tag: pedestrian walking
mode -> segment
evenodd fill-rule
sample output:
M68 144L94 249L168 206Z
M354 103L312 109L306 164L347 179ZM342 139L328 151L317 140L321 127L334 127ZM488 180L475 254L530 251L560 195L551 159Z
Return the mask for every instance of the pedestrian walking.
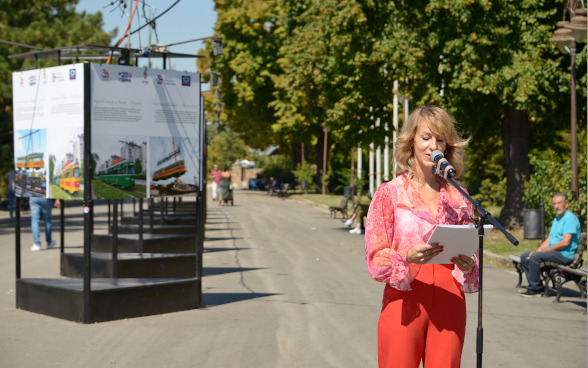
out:
M34 243L31 248L31 251L37 251L41 250L40 229L40 221L43 220L45 232L45 238L47 245L47 249L50 249L54 247L56 243L52 238L52 210L53 206L60 208L60 201L41 197L29 197L29 203L31 214L31 228L34 240Z
M13 219L14 208L15 194L15 188L16 190L15 181L15 172L12 170L5 174L6 194L8 198L9 202L9 208L10 218Z
M223 171L219 170L218 165L215 164L212 171L211 172L210 176L212 180L212 200L214 201L218 200L219 192L220 188L220 184L222 180L221 176L222 172Z

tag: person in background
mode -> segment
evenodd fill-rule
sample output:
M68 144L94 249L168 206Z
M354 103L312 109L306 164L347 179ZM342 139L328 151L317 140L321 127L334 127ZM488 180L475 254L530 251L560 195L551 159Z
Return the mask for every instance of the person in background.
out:
M230 199L232 195L231 190L232 192L231 183L231 175L229 171L229 167L225 165L225 167L221 174L221 182L220 186L221 190L221 200L220 204L222 205L226 205L228 200Z
M31 247L31 251L37 251L41 250L40 229L40 222L43 218L45 231L45 239L47 243L47 249L50 249L54 247L56 243L52 238L52 210L53 206L60 208L60 200L54 201L54 200L42 197L29 197L29 203L31 214L31 229L33 234L34 242L33 246Z
M215 164L212 171L211 172L210 176L212 180L212 200L214 201L218 200L218 196L220 187L220 184L222 180L221 175L222 171L218 169L218 165Z
M14 208L15 194L15 172L12 170L5 175L6 189L6 194L9 200L9 208L10 218L13 219Z
M355 234L363 234L365 230L364 219L368 212L369 208L369 204L358 204L355 209L351 217L342 223L348 227L352 225L355 220L356 222L356 227L348 232Z
M440 367L460 367L466 324L466 305L464 293L478 292L478 259L476 254L453 257L450 264L438 264L430 263L448 244L426 244L437 224L468 225L474 216L473 207L445 178L433 174L433 163L430 156L433 151L440 150L455 169L458 177L463 171L463 151L469 140L459 137L453 119L445 110L435 106L420 106L412 112L404 125L396 143L395 158L399 166L398 175L394 180L380 185L373 197L368 213L365 236L365 255L370 276L377 281L385 283L383 303L378 324L378 355L379 367L389 367L418 368L422 361L423 368Z
M527 290L521 293L521 296L528 297L540 296L544 291L544 287L541 282L540 275L540 264L547 261L566 265L572 262L576 252L581 234L581 226L577 216L568 210L568 200L566 195L562 193L558 193L553 196L552 201L556 216L552 223L549 235L534 252L526 252L521 255L521 265L526 276L528 283Z
M271 196L275 190L279 190L280 188L280 184L278 180L273 177L270 177L269 185L270 185L268 192L268 196L269 194Z

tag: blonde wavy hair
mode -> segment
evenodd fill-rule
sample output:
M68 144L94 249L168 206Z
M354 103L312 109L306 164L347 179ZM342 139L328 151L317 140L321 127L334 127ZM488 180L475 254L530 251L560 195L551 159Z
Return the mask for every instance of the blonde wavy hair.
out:
M455 127L456 123L451 115L440 107L436 106L423 105L412 111L402 128L396 142L395 159L398 165L397 176L406 173L410 175L415 173L414 169L415 161L413 149L413 144L419 124L424 121L433 134L442 136L447 146L444 156L456 170L456 177L460 177L465 167L463 161L465 148L469 142L470 138L465 139L460 136Z

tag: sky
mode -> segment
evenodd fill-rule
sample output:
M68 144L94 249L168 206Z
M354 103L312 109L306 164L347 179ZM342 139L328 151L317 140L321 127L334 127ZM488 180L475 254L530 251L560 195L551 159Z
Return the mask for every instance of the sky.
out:
M159 43L166 45L194 39L213 36L214 27L217 17L214 7L214 0L145 0L145 8L141 0L134 17L130 30L131 32L146 24L145 17L149 17L150 10L153 18L165 11L177 1L177 4L161 17L156 20L156 32L151 32L151 44ZM78 12L86 11L88 13L102 12L104 23L103 30L109 32L118 26L118 35L111 40L111 45L115 45L122 36L128 24L130 15L135 4L135 0L123 0L123 4L127 5L126 10L121 7L120 0L79 0L77 7ZM183 59L171 59L171 68L168 60L167 69L184 70L191 72L196 72L196 60L191 58ZM149 44L149 25L130 37L130 48L142 48ZM168 51L179 53L196 54L199 49L204 47L204 43L199 41L169 47ZM151 68L164 68L161 59L153 59ZM147 66L147 60L139 59L139 66ZM120 46L128 46L128 38Z

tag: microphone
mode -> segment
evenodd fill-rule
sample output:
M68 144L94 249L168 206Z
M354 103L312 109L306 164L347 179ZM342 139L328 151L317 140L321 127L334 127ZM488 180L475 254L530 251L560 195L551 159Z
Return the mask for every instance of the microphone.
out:
M448 178L454 177L456 174L455 170L448 161L444 158L444 154L438 150L436 150L431 153L430 157L433 162L439 166L438 173L435 173L435 166L433 169L433 174L440 174ZM449 166L450 167L446 174L445 176L445 172Z

